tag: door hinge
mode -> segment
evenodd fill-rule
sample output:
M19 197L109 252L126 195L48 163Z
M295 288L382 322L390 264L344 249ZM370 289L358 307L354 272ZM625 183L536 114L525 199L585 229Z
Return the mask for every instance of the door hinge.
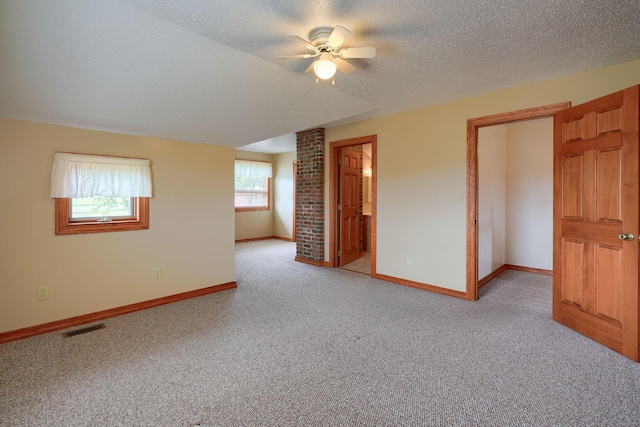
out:
M342 207L341 209L341 204L338 204L338 211L341 211Z
M340 257L342 255L340 249L338 252L338 256Z
M342 165L342 159L338 159L338 165Z

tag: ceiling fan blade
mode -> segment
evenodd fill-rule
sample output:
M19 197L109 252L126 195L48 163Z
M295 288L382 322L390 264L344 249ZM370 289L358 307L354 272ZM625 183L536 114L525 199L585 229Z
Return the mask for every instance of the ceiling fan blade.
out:
M339 58L334 58L333 61L335 64L338 70L345 74L348 74L352 72L357 68L343 59Z
M330 47L336 49L351 35L351 31L339 25L334 28L326 43Z
M297 55L279 56L275 58L278 59L291 59L302 58L304 59L314 57L318 55L310 54L299 54Z
M313 61L313 63L309 66L305 72L306 73L310 73L314 71L314 65L319 61L315 60L317 61Z
M296 35L288 35L288 37L291 37L303 42L304 43L306 48L313 51L315 50L315 46L314 46L308 41Z
M375 47L357 47L355 48L345 48L339 51L340 58L374 58L376 55L376 51Z

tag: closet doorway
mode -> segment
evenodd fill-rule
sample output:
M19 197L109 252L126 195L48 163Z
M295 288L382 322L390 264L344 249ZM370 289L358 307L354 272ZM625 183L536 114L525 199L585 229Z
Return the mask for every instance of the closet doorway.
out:
M478 134L478 189L477 206L478 254L478 288L508 269L551 275L553 267L553 118L543 118L480 128Z
M478 137L480 128L519 122L529 120L553 117L555 113L570 107L570 103L561 103L541 107L472 119L467 121L467 226L466 295L468 300L474 301L478 299L479 253L478 246L479 242L478 235L480 227L478 212L478 193L479 189L478 176ZM497 275L500 271L500 267L495 270L491 270L488 277L492 274ZM483 266L483 274L490 267Z

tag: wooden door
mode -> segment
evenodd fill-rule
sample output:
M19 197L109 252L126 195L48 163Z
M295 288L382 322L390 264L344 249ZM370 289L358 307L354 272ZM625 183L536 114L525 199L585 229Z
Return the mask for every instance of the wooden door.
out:
M638 129L640 117L638 107L639 85L557 113L554 118L554 262L553 285L553 319L634 360L639 362L638 235L638 192Z
M340 152L340 199L338 208L340 219L340 231L339 266L347 264L359 258L360 251L359 238L360 222L362 199L361 201L360 160L361 152L346 148L342 148Z

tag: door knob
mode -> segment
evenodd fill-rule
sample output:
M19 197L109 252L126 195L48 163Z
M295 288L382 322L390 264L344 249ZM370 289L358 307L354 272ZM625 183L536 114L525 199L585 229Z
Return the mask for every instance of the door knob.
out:
M634 235L631 233L620 233L618 237L619 237L620 240L628 241L632 241L634 239Z

